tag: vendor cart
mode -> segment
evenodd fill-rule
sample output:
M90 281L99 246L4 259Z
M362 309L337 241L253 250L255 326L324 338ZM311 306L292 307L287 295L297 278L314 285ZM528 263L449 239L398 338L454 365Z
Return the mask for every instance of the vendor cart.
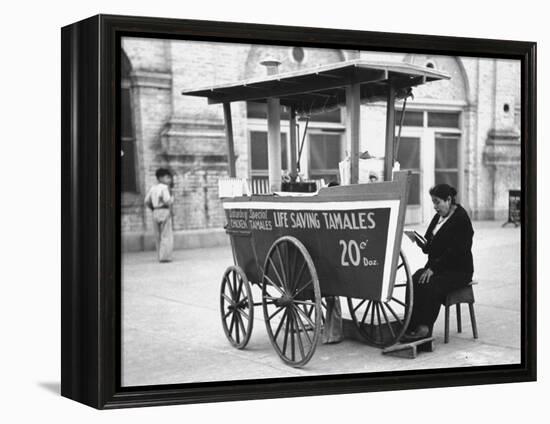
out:
M410 173L392 171L399 140L395 135L395 100L404 99L402 114L413 86L449 77L441 72L404 63L376 63L356 60L283 74L275 74L272 66L278 62L271 60L263 62L272 68L267 77L195 90L187 90L182 94L206 97L210 103L222 103L224 107L230 176L235 177L235 161L230 103L244 100L268 103L268 120L269 182L273 193L266 195L239 196L222 199L235 264L228 267L222 278L219 301L223 329L230 343L239 349L246 346L252 333L255 306L261 306L268 335L275 350L285 363L297 367L305 365L313 355L321 335L324 316L323 298L329 296L347 297L350 317L368 344L384 347L397 343L408 327L413 299L412 278L406 259L400 249L410 180ZM351 185L322 188L316 193L281 193L280 138L280 105L290 107L291 177L296 176L296 116L342 106L346 106L346 130L351 166ZM387 101L384 182L357 185L358 174L360 103L381 100ZM261 290L261 300L254 302L253 285Z

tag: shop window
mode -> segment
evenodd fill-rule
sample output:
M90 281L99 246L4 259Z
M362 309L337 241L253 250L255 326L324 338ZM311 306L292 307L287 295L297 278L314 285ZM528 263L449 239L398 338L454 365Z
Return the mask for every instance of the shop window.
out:
M267 177L268 165L268 152L267 133L260 131L253 131L250 133L251 143L251 169L255 175L265 174ZM281 158L282 170L285 171L288 169L288 163L287 154L288 150L286 133L281 133Z
M324 179L327 183L332 180L337 180L339 171L338 165L341 157L341 136L337 134L310 134L309 139L309 155L310 177L313 179Z
M454 128L460 128L460 113L454 112L428 112L428 127Z
M403 126L418 127L423 127L423 115L424 115L422 111L405 111L405 114L403 122ZM401 111L396 111L395 122L398 127L401 120L401 115L402 115Z
M137 192L135 133L133 122L131 93L130 82L130 76L131 70L130 63L127 57L123 52L121 56L121 94L120 99L121 103L120 107L121 119L120 121L121 125L120 131L121 141L121 188L123 192Z
M436 134L435 141L435 183L439 184L443 183L448 184L454 187L458 190L458 156L459 140L458 136L454 135Z

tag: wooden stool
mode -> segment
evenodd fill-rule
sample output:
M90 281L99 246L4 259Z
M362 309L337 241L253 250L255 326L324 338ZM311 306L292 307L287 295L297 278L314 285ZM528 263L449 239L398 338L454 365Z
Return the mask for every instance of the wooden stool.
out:
M444 343L448 343L449 339L450 306L456 305L457 321L457 332L461 333L462 331L461 314L460 303L468 303L474 339L478 339L478 334L474 309L474 302L473 285L477 284L477 282L472 281L468 286L454 291L448 294L445 300L442 304L445 308L445 326Z

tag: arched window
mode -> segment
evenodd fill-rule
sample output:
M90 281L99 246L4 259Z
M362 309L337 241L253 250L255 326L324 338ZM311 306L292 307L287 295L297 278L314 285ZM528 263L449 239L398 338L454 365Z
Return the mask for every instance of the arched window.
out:
M131 67L129 59L123 51L121 54L121 94L120 98L121 104L121 118L120 122L121 128L121 188L122 192L137 192L135 137L134 123L132 110L131 87L131 82L130 78L131 72Z

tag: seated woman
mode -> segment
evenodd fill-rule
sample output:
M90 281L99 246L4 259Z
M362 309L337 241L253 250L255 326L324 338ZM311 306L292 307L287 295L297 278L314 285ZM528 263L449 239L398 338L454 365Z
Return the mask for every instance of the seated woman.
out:
M447 184L438 184L429 190L436 214L430 223L425 235L427 241L425 245L419 245L428 256L428 260L424 268L418 270L413 276L413 309L408 329L401 341L409 342L431 336L434 323L438 315L441 303L450 292L467 285L471 282L473 274L472 240L474 233L471 222L464 208L455 202L456 190Z

